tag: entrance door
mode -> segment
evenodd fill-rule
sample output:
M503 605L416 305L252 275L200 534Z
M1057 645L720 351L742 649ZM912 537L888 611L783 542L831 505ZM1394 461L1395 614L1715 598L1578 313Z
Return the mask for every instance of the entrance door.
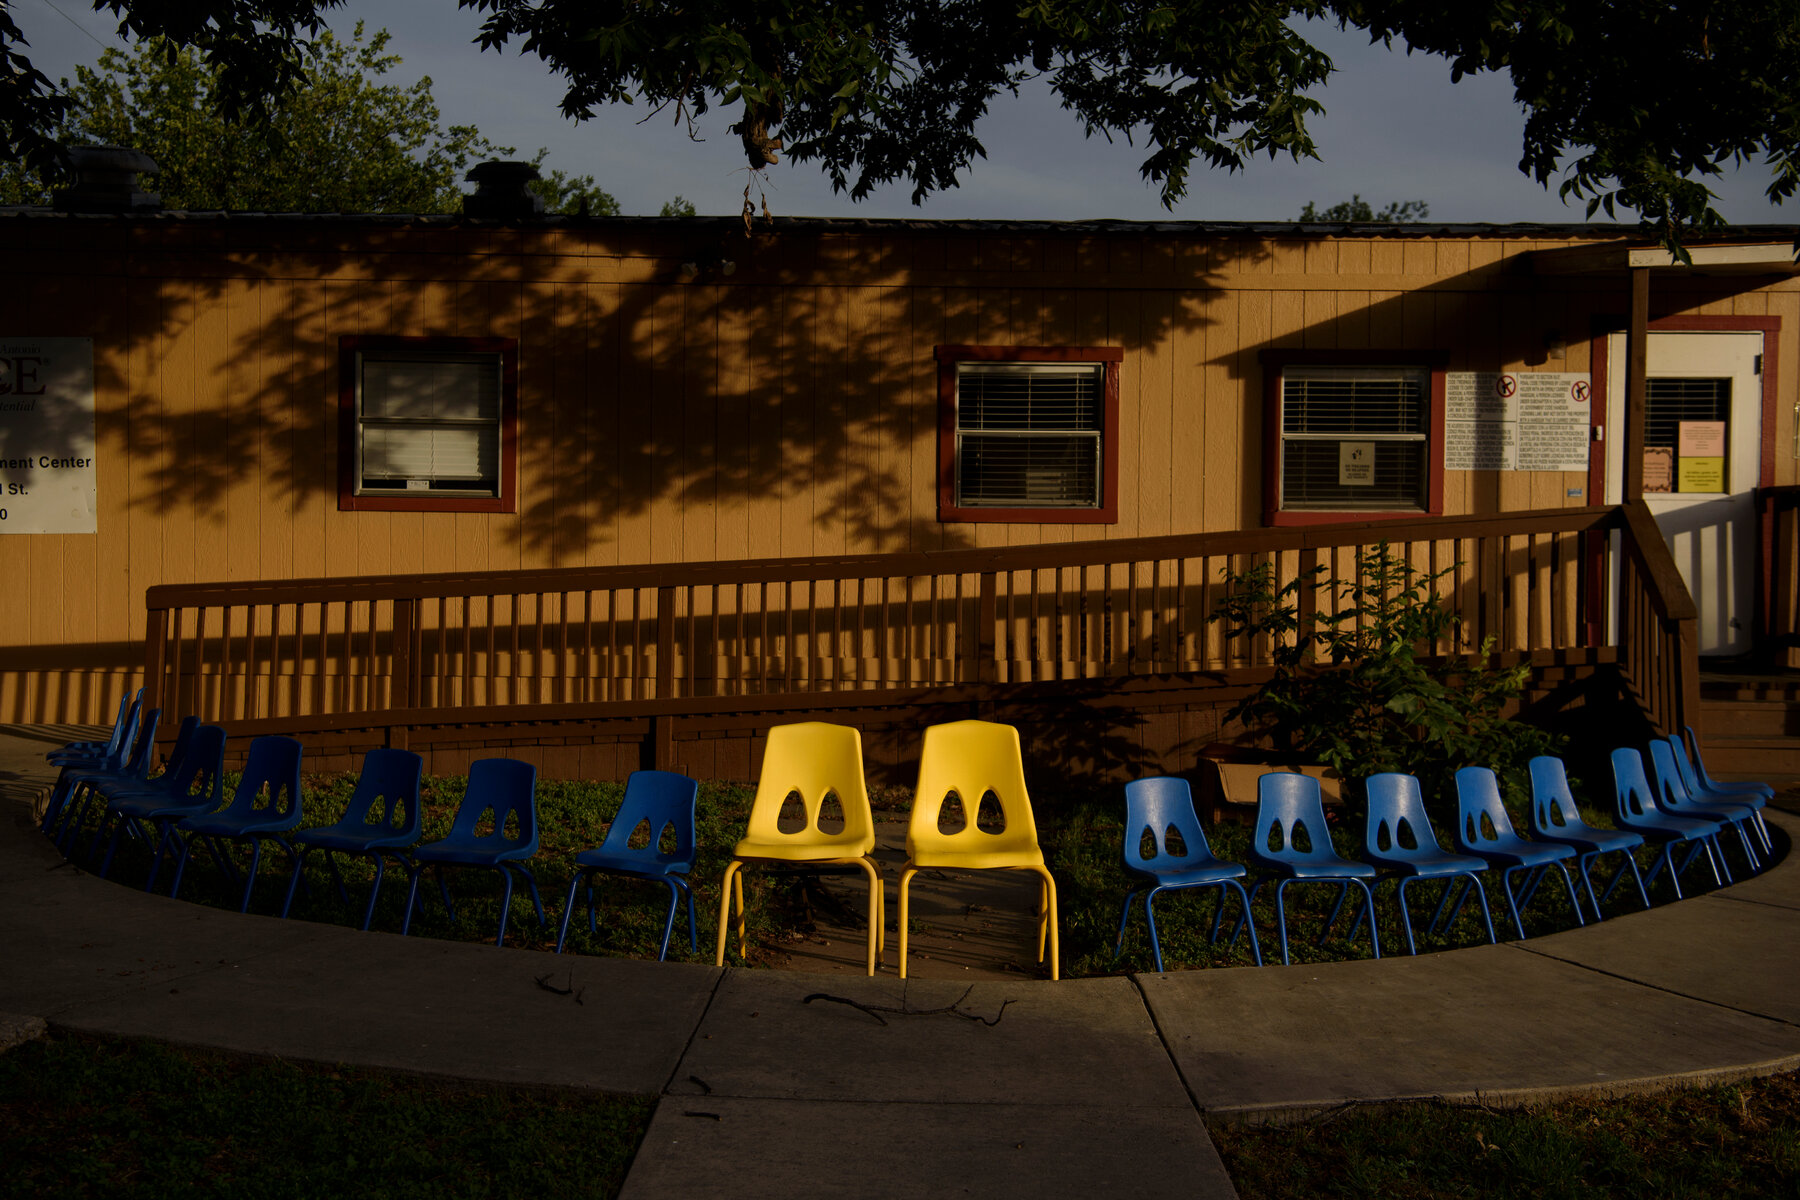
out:
M1759 482L1762 402L1762 332L1651 332L1649 336L1645 425L1645 500L1663 533L1698 610L1700 655L1737 655L1751 647L1755 540L1754 489ZM1606 502L1618 503L1622 497L1626 336L1613 334L1608 359L1619 367L1608 372Z

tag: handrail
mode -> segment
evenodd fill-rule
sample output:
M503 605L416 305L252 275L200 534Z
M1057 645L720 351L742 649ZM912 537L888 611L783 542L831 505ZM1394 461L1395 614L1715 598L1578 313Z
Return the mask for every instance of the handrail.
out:
M1787 485L1756 488L1755 495L1758 570L1754 622L1755 637L1765 650L1800 645L1800 486Z
M1597 506L1471 517L1446 517L903 554L166 585L147 590L146 686L165 711L231 722L279 723L294 730L389 727L402 742L408 726L489 723L488 714L586 720L789 705L789 699L884 696L1023 684L1236 675L1266 667L1273 647L1228 643L1216 621L1230 572L1267 561L1283 584L1323 567L1325 578L1353 573L1359 551L1383 541L1425 573L1443 572L1439 594L1463 621L1433 652L1466 655L1487 644L1510 657L1597 649L1605 627L1594 565L1615 533L1625 549L1618 626L1620 655L1658 723L1691 711L1681 649L1694 630L1693 606L1647 511ZM1298 593L1303 608L1328 611L1340 598L1317 582Z

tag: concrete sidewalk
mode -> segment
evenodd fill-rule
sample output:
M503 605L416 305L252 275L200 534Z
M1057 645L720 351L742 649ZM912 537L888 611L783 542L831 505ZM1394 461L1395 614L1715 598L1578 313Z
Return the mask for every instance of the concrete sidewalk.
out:
M1265 1119L1356 1102L1435 1096L1503 1103L1596 1089L1621 1091L1800 1067L1800 964L1792 948L1800 907L1800 869L1786 859L1764 875L1716 893L1554 936L1412 959L1060 981L901 981L549 955L220 912L110 884L66 865L33 827L22 797L43 771L42 744L0 734L0 1012L40 1017L59 1028L154 1038L294 1059L354 1063L472 1079L585 1087L661 1098L626 1185L626 1195L785 1195L807 1190L912 1198L924 1191L1036 1197L1114 1192L1208 1198L1235 1194L1206 1133L1206 1120ZM1800 820L1771 812L1771 823L1790 839Z

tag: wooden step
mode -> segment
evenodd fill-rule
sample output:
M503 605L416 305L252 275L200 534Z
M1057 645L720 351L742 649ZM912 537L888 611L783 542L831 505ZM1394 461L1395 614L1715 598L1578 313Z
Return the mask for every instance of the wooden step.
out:
M1705 680L1697 730L1709 772L1717 778L1759 780L1778 787L1800 781L1800 684L1777 678L1757 680Z
M1800 738L1800 704L1765 701L1717 701L1702 699L1700 729L1703 737L1709 740L1714 737L1776 739L1787 737Z

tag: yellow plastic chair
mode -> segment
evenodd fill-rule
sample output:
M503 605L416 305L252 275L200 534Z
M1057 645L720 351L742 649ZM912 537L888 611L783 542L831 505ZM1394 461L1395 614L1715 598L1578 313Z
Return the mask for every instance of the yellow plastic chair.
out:
M1041 851L1024 778L1019 735L1012 726L973 719L928 728L925 733L918 783L906 841L908 858L899 880L898 944L900 977L906 978L909 882L920 869L1013 869L1034 871L1041 879L1037 959L1044 961L1047 938L1051 979L1059 978L1056 888ZM977 827L981 800L989 791L998 800L1005 828L992 833ZM949 834L939 830L942 807L952 793L959 798L965 819L962 829Z
M747 836L739 842L723 876L716 965L724 965L732 900L736 900L738 953L744 955L746 936L742 867L753 862L809 867L861 866L869 883L868 974L874 976L884 945L884 903L879 867L872 856L875 841L872 814L865 784L859 730L818 721L775 726L769 731L759 783L748 822ZM784 833L778 823L786 799L798 793L805 817L804 829ZM844 828L829 834L818 827L823 801L835 793L842 811Z

